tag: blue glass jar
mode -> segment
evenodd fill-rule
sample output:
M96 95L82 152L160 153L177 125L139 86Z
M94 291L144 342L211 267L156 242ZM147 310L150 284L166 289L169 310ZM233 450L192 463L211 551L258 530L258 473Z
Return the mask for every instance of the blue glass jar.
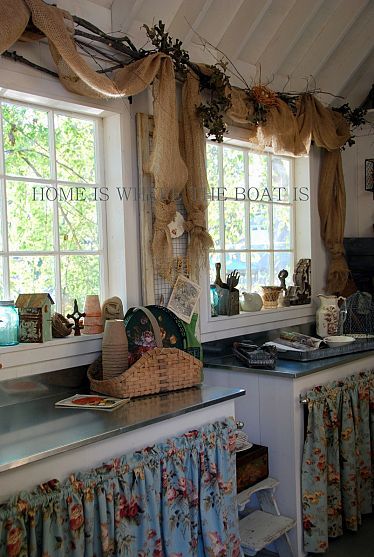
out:
M13 301L0 301L0 346L8 346L15 345L19 343L18 337L19 325L19 318L18 311L15 307Z

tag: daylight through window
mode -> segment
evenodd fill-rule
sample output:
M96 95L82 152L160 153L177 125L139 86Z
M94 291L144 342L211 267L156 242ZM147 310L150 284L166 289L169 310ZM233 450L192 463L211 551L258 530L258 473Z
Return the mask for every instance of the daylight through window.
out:
M102 182L99 157L100 120L94 118L1 100L0 167L0 299L15 299L19 293L49 292L56 303L55 309L64 313L71 310L74 297L82 307L86 294L103 294L104 240L102 233L104 214L102 210L103 203L95 200Z
M220 262L222 266L221 278L224 280L227 274L235 269L240 272L239 290L249 292L258 291L261 285L279 285L278 272L286 268L291 276L294 268L294 202L297 196L302 196L303 192L297 191L293 186L293 158L276 156L266 152L260 153L244 148L235 147L207 142L207 165L210 190L210 201L208 211L208 221L209 229L214 241L214 247L210 255L211 284L215 277L215 263Z

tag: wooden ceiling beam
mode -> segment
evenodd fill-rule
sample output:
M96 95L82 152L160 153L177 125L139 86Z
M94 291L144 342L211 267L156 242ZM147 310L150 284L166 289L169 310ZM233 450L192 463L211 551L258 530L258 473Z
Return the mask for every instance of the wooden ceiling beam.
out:
M298 0L278 28L274 36L261 55L258 61L262 69L262 75L266 76L268 75L280 73L280 68L289 55L294 49L296 44L302 37L305 31L325 0L316 0L311 3L310 0Z
M248 36L244 45L238 53L238 58L253 64L258 64L260 58L266 48L276 34L279 27L293 8L295 4L299 0L279 0L271 3L261 19L256 26Z
M171 22L168 30L171 36L179 39L184 43L184 47L188 49L188 44L192 39L194 35L194 31L198 26L213 3L213 0L189 0L188 2L184 1L181 5L175 16Z
M316 76L317 85L322 89L336 94L340 94L356 71L359 71L362 61L369 56L372 51L373 47L374 7L374 3L370 1L355 23L332 52L328 59Z
M235 61L239 59L239 54L249 38L261 21L272 2L272 0L246 0L240 7L237 13L228 26L226 31L217 47L224 52L231 60ZM244 60L244 62L249 62L249 60Z
M114 0L112 6L112 25L113 31L123 32L126 33L130 28L143 4L144 0Z
M227 10L227 0L213 0L213 2L199 23L197 29L197 31L201 37L216 47L221 40L228 27L231 23L241 6L246 0L230 0L230 10ZM201 42L198 36L194 35L191 39L192 43L200 44Z
M354 27L361 14L367 5L369 0L356 0L353 2L350 0L344 0L336 11L326 22L307 53L296 67L293 73L295 75L310 75L317 76L331 55L345 44L346 40L345 38ZM354 43L349 47L355 49Z
M326 20L334 14L343 0L325 0L322 4L320 8L304 30L302 36L295 42L292 50L288 54L284 61L278 68L279 73L286 75L293 75L296 67L300 64L300 62L307 54L312 47L314 42L325 25Z

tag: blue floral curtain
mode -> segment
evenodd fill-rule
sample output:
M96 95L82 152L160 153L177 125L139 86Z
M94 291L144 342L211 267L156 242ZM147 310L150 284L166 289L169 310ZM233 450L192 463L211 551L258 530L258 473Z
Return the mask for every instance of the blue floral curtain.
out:
M63 484L53 480L40 486L33 492L22 492L0 507L0 555L12 557L98 557L103 556L150 557L187 557L191 556L236 557L241 555L237 516L235 459L233 431L235 427L233 419L218 422L112 461L87 473L78 473Z
M328 547L328 537L337 537L343 533L343 527L353 531L357 530L361 522L361 515L372 512L374 500L373 482L374 474L374 370L350 376L345 380L314 388L307 393L308 403L308 416L307 433L304 447L302 467L302 482L304 545L306 552L324 553Z

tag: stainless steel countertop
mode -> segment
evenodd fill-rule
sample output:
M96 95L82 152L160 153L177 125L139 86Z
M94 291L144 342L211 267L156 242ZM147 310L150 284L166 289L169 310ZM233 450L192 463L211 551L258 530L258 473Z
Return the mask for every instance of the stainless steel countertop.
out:
M208 371L211 369L223 369L229 371L257 374L270 375L280 377L295 379L337 366L343 365L347 363L371 356L374 358L374 351L368 351L364 352L356 353L351 354L307 362L294 361L290 360L282 360L278 359L275 370L249 368L245 366L233 355L215 356L209 356L204 359L204 368Z
M13 399L9 396L7 402L0 407L0 472L4 471L60 453L137 429L244 395L246 390L237 388L213 387L202 386L133 400L112 412L55 408L54 403L78 391L50 388L37 398L26 397L21 402L19 397Z

